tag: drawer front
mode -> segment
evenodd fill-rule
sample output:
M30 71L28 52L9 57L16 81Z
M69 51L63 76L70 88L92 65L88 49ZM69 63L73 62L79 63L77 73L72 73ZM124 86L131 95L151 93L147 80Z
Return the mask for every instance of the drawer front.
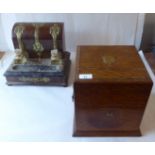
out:
M143 109L128 109L110 108L105 108L101 109L76 109L75 112L75 122L76 130L81 131L119 131L119 130L123 131L136 130L139 128L140 124L143 114Z
M18 76L20 77L6 77L7 81L7 84L10 85L55 85L66 86L67 84L67 79L64 77L41 77L43 78L37 77L28 76L26 77L22 77Z

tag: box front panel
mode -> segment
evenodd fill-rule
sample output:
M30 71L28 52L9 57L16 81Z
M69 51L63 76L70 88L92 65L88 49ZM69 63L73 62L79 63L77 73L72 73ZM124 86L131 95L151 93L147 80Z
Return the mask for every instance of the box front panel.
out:
M134 84L130 83L130 84L109 83L90 83L92 84L86 83L75 83L74 86L74 92L75 96L76 106L80 108L97 108L106 107L125 108L145 108L150 92L151 88L151 84L143 83L138 84Z
M151 87L147 84L110 84L106 83L106 84L97 83L92 84L84 83L74 83L75 103L75 126L74 135L77 136L125 136L129 135L134 136L141 136L140 129L139 129L141 121L145 108L149 95Z

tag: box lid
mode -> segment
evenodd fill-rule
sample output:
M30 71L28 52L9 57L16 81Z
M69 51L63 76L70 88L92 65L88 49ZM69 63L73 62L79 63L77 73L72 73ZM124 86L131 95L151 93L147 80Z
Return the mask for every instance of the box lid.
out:
M148 82L152 83L152 82L142 61L140 58L136 49L134 46L78 46L77 52L76 73L76 81L81 82L133 82Z
M32 58L36 57L37 56L35 51L34 50L34 45L36 41L39 41L43 48L43 57L50 57L50 51L54 48L53 45L53 39L50 31L52 27L55 24L60 28L60 32L57 37L57 49L60 51L64 51L64 24L59 22L59 23L15 23L12 29L12 39L15 50L17 48L19 48L17 36L15 29L20 26L24 27L23 28L23 31L21 39L24 44L25 50L29 53L29 57ZM38 36L36 39L36 32Z

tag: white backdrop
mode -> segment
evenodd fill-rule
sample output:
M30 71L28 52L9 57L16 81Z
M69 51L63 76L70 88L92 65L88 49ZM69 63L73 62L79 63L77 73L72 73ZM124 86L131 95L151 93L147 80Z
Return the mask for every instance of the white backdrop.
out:
M66 50L72 52L76 50L76 46L82 44L101 44L105 45L105 44L109 45L111 44L124 45L128 44L129 45L134 45L138 48L140 43L143 26L144 14L109 14L111 13L105 14L106 13L100 14L45 14L18 14L12 13L14 14L0 14L0 50L10 51L14 50L12 43L11 36L11 31L12 27L15 22L64 22L65 26L65 34Z

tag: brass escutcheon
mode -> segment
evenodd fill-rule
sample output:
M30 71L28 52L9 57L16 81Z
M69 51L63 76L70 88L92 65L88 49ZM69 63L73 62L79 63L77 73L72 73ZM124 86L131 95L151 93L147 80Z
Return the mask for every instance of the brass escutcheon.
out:
M106 55L102 57L102 62L105 64L110 65L115 62L115 57L114 56Z

